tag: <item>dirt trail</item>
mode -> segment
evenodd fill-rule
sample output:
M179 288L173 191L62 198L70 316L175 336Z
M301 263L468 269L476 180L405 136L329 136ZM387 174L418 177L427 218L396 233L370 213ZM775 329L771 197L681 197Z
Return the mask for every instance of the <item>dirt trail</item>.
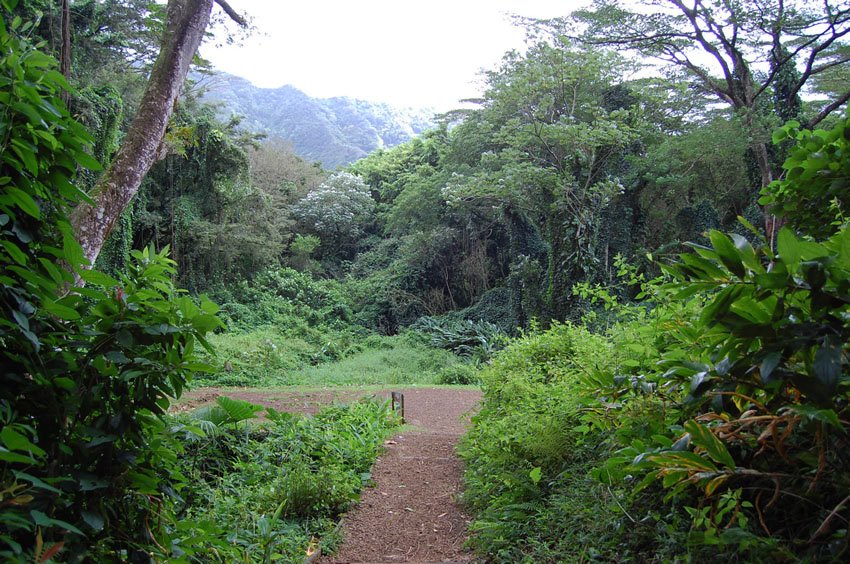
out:
M468 416L482 398L478 390L454 388L391 388L404 394L406 422L414 428L385 442L385 451L373 467L372 476L375 486L363 491L359 505L346 515L343 521L344 541L338 553L332 556L323 556L316 561L325 564L396 562L470 562L473 556L461 548L467 537L466 525L469 519L456 504L455 497L460 492L463 466L453 450L468 424ZM362 391L343 389L303 392L287 392L237 391L208 388L187 394L183 409L190 409L211 401L218 395L226 395L292 412L313 413L322 405L337 400L351 400L370 394L388 397L390 391Z
M373 468L374 487L363 491L360 504L344 518L344 543L336 556L319 559L326 564L381 562L468 562L472 556L462 549L468 519L454 502L461 487L462 464L453 450L466 427L465 417L477 404L481 396L477 390L455 389L404 389L406 422L416 427L414 431L401 434L386 442L386 450Z

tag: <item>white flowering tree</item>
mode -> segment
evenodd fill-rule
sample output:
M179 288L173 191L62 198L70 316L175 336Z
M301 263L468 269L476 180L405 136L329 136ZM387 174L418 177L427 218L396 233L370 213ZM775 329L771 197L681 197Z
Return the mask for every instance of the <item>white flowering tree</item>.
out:
M372 219L375 207L375 203L365 182L358 176L344 171L332 175L318 187L312 190L293 207L294 216L307 228L320 237L324 246L333 248L335 253L353 246L365 232L365 228Z

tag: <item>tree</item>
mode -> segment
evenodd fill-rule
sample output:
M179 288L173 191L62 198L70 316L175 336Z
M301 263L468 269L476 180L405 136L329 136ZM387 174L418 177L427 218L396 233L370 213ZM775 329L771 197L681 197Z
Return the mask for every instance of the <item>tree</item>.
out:
M186 96L172 117L170 130L166 138L171 147L167 156L152 167L145 179L131 208L131 239L133 248L143 248L153 243L158 249L168 245L179 272L178 285L194 292L208 291L213 287L252 277L255 273L278 263L291 230L269 196L250 182L249 158L244 148L244 133L238 127L238 119L223 123L217 120L211 107L194 105L192 96ZM98 259L100 265L108 250L106 246Z
M328 248L334 250L334 254L344 254L352 249L353 245L365 232L366 223L371 219L376 205L370 194L369 188L360 177L346 172L340 172L331 176L316 189L312 190L293 208L294 215L321 238Z
M96 185L91 196L92 202L80 205L74 211L71 218L77 239L90 263L94 263L112 228L137 192L144 177L153 163L165 156L163 141L170 117L194 56L207 28L214 2L222 7L226 13L244 27L245 21L223 0L170 0L167 8L165 29L160 52L154 64L146 90L135 118L119 151Z
M636 137L635 121L629 110L634 101L628 89L618 84L625 66L622 60L610 53L596 53L573 46L560 35L552 35L533 45L526 55L509 54L498 71L490 74L480 119L469 122L497 144L478 156L477 171L458 177L445 189L452 206L469 205L482 208L500 207L511 226L527 226L521 217L528 216L539 229L549 246L545 264L547 311L528 313L559 319L567 318L573 305L570 289L575 282L595 278L609 265L602 213L622 191L621 176L624 159ZM518 248L514 252L512 269L517 270L531 258ZM529 233L512 233L511 237L519 246Z
M846 66L850 59L846 39L850 33L850 4L843 0L826 0L817 3L794 0L711 1L707 0L643 0L638 3L619 0L595 0L594 9L575 12L570 21L586 25L586 31L580 38L589 44L633 49L642 55L656 58L684 72L694 80L694 85L709 95L726 103L743 116L753 138L752 149L761 177L761 188L767 186L777 174L768 149L769 138L756 130L766 107L769 114L788 118L786 108L799 106L799 98L811 81ZM835 99L809 118L807 127L814 126L850 99L850 87L846 83Z

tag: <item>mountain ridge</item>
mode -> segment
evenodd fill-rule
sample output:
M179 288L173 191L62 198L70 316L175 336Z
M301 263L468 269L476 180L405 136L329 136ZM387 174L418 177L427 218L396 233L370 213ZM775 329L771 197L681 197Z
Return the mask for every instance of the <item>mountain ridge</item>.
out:
M219 72L204 88L203 101L218 104L217 112L226 119L232 114L244 116L243 123L248 129L284 139L292 143L295 153L307 160L320 162L325 169L335 169L351 163L378 149L392 147L405 142L433 127L435 111L430 109L397 108L384 103L371 102L348 97L314 98L289 84L276 88L261 88L240 77Z

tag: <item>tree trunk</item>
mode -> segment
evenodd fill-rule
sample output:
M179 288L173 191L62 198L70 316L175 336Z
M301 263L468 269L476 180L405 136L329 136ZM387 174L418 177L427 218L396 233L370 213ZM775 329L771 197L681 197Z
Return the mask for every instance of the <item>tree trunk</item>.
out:
M60 72L66 79L70 80L71 58L71 33L70 0L62 0L61 9L61 39L62 43L60 51ZM60 97L67 107L70 102L70 93L66 90L62 90Z
M144 177L151 167L160 157L162 143L168 123L189 68L209 22L213 0L168 0L166 27L160 52L156 60L138 111L116 156L97 183L92 193L93 205L82 204L72 212L71 219L75 234L89 262L93 264L114 225L137 192Z
M60 71L66 78L70 78L71 56L71 24L69 0L62 0L61 13L62 20L61 27L61 35L62 43L61 52Z

